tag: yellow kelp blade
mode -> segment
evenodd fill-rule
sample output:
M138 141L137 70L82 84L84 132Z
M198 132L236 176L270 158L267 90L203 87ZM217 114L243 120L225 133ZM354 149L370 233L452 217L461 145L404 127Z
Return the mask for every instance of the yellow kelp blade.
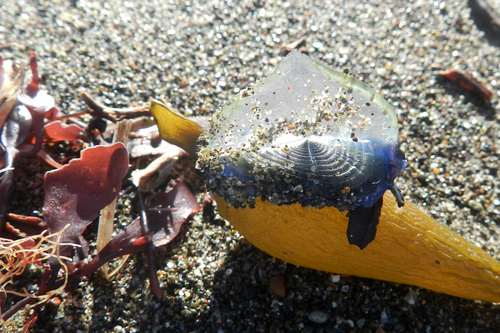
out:
M428 216L411 203L407 203L399 210L393 196L388 191L384 197L384 202L375 240L363 250L348 243L346 235L348 220L345 213L329 207L321 209L303 208L299 205L285 206L278 206L258 200L254 208L236 209L228 206L223 199L216 197L220 214L226 219L245 237L255 246L273 256L293 264L319 270L408 284L459 297L490 302L500 302L500 264L483 251Z
M172 110L158 100L152 100L149 109L153 116L159 129L162 139L183 149L191 155L196 157L197 147L197 140L203 131L203 128L194 122Z

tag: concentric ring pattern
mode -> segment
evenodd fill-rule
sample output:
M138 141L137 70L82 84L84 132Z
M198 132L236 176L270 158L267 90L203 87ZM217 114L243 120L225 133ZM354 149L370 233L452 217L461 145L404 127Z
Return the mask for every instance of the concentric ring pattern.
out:
M281 170L285 173L292 174L297 178L301 179L326 183L335 190L339 191L346 188L354 188L362 184L365 180L374 159L373 147L369 141L358 142L336 139L321 140L321 137L311 136L313 137L302 138L293 143L289 143L287 149L277 148L262 148L257 155L258 160L257 164L263 167L272 168L277 170ZM246 160L252 158L245 156Z

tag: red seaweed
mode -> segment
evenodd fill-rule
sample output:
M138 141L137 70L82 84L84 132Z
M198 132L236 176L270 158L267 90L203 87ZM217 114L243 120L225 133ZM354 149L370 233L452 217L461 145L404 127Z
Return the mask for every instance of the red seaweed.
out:
M144 235L140 217L138 218L112 239L93 259L90 263L80 268L69 276L68 288L71 289L75 287L81 277L86 276L94 272L106 263L118 257L129 254L147 252L149 243L152 243L154 248L164 246L173 241L179 234L185 222L201 209L192 193L184 183L183 181L179 180L172 190L166 193L162 192L157 194L146 211L148 235Z
M23 298L5 310L7 295L16 295L14 290L3 289L0 293L0 320L6 320L22 308L29 306L34 310L31 317L27 319L24 329L28 330L38 317L38 310L64 288L69 291L76 286L81 278L94 272L105 263L123 255L143 252L148 254L148 267L151 288L157 297L162 296L153 262L153 250L168 245L181 234L186 221L201 208L185 183L179 180L169 192L156 194L148 208L141 205L142 215L110 241L106 247L87 264L82 260L87 256L88 242L82 235L88 225L98 217L102 208L108 205L120 192L123 180L129 169L128 153L123 144L117 143L110 146L99 146L82 150L80 158L71 160L65 167L52 160L42 148L43 144L67 141L72 142L89 141L82 126L75 118L70 120L80 125L67 125L56 119L58 110L52 97L45 91L39 89L39 76L35 53L31 52L30 63L33 79L28 85L24 85L24 69L10 61L5 61L0 55L0 116L1 144L3 169L0 173L0 231L2 231L4 218L8 216L8 232L21 239L16 241L24 247L29 245L22 237L37 237L39 244L50 242L55 252L33 262L18 256L22 264L35 264L44 269L36 291L19 293ZM15 158L34 154L45 155L44 159L59 169L47 172L45 176L43 219L37 217L7 214L9 199L15 182L13 165ZM118 120L124 118L133 118L150 112L145 108L113 109L96 104L106 119ZM96 119L102 116L94 112ZM37 248L31 252L42 251Z
M54 121L44 126L44 143L51 143L63 141L74 141L81 140L88 141L84 134L85 134L85 130L79 126L75 124L71 124L69 125L65 124L60 121Z
M63 233L61 242L79 244L79 238L86 226L99 216L100 210L113 201L120 191L122 181L128 170L128 153L123 144L117 143L108 147L99 146L83 150L80 159L75 159L61 169L47 172L45 176L45 198L43 210L45 219L50 233L60 232L67 224L71 224ZM68 256L67 249L61 254Z

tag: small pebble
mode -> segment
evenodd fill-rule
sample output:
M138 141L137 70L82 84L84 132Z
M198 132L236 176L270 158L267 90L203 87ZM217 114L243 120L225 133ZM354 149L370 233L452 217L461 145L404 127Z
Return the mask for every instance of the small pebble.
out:
M418 298L418 290L414 290L411 287L405 299L408 303L409 304L413 306L413 305L417 304Z
M388 316L386 312L384 311L382 311L381 314L381 320L382 324L386 324L390 322L390 319L389 321Z
M285 281L284 275L280 274L274 276L269 279L269 283L268 285L271 292L273 294L280 297L284 297L286 296L286 292Z
M473 200L470 200L468 204L470 208L474 210L474 211L478 211L478 212L483 210L483 207L481 203L477 201Z
M323 324L323 323L327 322L328 318L328 314L325 313L321 311L313 311L308 315L308 319L312 322L319 324Z

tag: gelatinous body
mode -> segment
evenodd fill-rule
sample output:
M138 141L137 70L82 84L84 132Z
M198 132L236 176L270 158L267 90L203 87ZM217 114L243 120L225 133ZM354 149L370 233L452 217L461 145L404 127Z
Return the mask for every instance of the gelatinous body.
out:
M298 204L319 208L327 206L352 213L351 223L365 229L369 223L374 238L378 217L371 217L377 210L371 208L377 204L387 189L392 189L402 206L402 198L393 183L395 178L405 165L404 155L398 148L397 117L392 107L369 87L351 76L335 71L294 50L263 83L258 83L235 96L214 115L211 129L203 137L204 147L200 148L198 164L207 174L209 189L235 207L253 206L257 197L275 204L282 205Z

